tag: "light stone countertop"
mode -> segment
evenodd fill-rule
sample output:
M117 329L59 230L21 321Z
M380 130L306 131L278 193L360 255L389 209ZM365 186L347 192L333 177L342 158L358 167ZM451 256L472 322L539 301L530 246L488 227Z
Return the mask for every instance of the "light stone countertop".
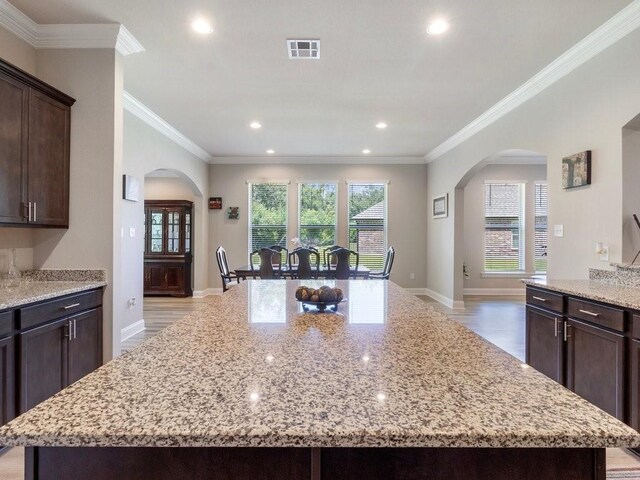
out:
M391 282L366 280L337 281L347 299L336 314L303 313L293 294L299 283L317 286L333 282L257 280L243 282L136 348L111 362L0 429L0 445L49 446L108 446L413 447L589 447L640 446L638 433L531 368L523 368L520 362Z
M106 286L106 282L94 280L84 281L34 281L29 280L22 281L18 287L0 287L0 311L7 309L14 308L49 299Z
M640 288L636 287L630 287L612 284L596 280L543 280L525 279L522 283L532 286L536 286L566 294L574 295L623 307L640 310Z

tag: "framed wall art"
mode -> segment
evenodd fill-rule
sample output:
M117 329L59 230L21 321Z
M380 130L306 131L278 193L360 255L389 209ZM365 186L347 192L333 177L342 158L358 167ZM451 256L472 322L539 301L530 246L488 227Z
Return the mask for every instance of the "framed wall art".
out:
M222 209L222 197L210 197L209 200L209 209L214 210L218 210Z
M576 188L591 184L591 151L587 150L564 158L562 160L562 185L564 189Z
M139 201L139 197L140 189L139 181L136 177L128 175L123 175L123 199L135 202Z
M432 215L434 219L440 218L444 218L448 216L448 193L433 198L432 203Z
M235 220L239 219L239 207L228 207L227 212L227 218L230 219Z

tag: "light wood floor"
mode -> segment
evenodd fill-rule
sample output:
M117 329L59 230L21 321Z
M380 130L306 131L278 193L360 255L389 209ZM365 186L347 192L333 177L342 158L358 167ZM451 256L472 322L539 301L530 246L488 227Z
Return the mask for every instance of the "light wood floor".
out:
M462 311L452 310L427 297L419 297L440 311L463 324L480 335L517 358L524 361L524 297L465 297L466 309ZM144 307L144 314L146 330L123 342L123 349L127 350L132 348L190 312L203 308L206 303L217 300L214 296L203 299L187 299L155 297L146 297ZM13 448L0 457L0 480L24 480L23 470L24 454L22 448ZM640 460L635 456L622 449L607 449L607 469L640 468Z

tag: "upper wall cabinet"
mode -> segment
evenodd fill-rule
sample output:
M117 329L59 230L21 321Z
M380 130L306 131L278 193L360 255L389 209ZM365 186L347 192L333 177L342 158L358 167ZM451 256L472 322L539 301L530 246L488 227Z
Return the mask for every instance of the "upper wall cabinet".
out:
M69 224L69 186L70 122L71 106L75 103L74 99L12 65L0 60L0 148L0 225L51 227L67 228Z

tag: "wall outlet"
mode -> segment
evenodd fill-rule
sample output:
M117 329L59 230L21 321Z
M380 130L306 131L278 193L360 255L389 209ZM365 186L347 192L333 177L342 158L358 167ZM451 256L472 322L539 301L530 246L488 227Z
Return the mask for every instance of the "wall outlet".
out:
M560 225L554 225L554 236L557 237L563 237L564 235L564 228L562 224Z
M135 238L135 234L136 232L135 227L130 227L129 230L129 237L133 238L134 236Z
M415 273L411 272L413 273L410 273L410 278L411 280L415 280Z
M137 303L137 301L135 297L133 297L128 300L128 308L131 310Z

